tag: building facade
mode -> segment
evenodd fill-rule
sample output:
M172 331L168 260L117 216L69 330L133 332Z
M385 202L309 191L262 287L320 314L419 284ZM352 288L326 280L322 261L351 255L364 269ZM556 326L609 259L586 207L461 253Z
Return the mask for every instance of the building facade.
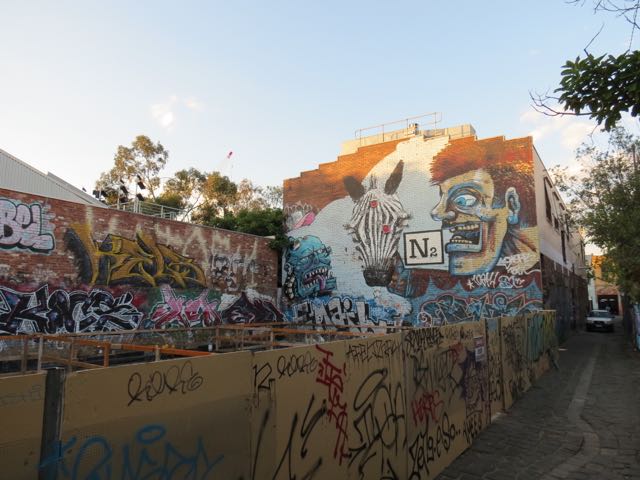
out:
M544 308L563 308L567 303L573 307L564 310L559 322L561 331L579 322L582 279L586 278L582 242L577 233L569 230L564 208L546 173L530 137L509 140L499 137L478 140L471 125L424 131L413 128L346 142L337 160L284 182L284 204L290 247L284 257L283 307L289 319L350 325L385 322L394 324L439 325L524 313ZM548 202L552 220L546 219ZM586 306L586 284L584 280L584 302Z

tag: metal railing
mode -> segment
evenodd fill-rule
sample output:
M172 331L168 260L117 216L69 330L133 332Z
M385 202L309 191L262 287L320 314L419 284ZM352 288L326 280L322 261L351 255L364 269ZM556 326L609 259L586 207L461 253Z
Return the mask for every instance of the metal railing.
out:
M182 210L146 201L141 201L137 199L131 202L121 203L120 202L110 207L120 210L157 217L165 219L178 220L180 215L184 212Z
M395 127L390 131L399 130L398 125L404 125L408 132L413 126L419 129L428 124L432 128L436 128L438 123L442 120L442 114L439 112L433 112L399 120L359 129L355 131L355 138L362 139L364 132L372 130L378 130L365 136L376 135L376 134L381 135L384 141L385 131L389 132L388 127L394 125ZM429 121L424 121L422 120L430 116L433 119Z

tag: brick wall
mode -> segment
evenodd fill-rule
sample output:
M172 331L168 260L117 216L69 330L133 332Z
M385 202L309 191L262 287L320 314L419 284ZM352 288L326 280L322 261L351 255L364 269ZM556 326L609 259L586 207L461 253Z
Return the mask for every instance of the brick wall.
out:
M499 137L480 140L470 137L452 140L445 136L428 139L418 136L365 147L284 182L284 199L287 228L291 245L284 258L283 307L288 317L295 320L351 324L388 322L435 325L524 313L541 308L540 258L533 173L533 145L530 137L510 140Z
M277 255L268 246L269 240L260 237L108 209L99 208L0 189L0 334L43 332L51 333L124 329L213 325L222 322L279 321L283 317L274 304L277 290Z

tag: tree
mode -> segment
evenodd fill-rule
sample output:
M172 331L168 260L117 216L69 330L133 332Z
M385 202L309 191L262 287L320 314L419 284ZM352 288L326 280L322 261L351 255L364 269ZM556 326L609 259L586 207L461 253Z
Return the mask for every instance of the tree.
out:
M223 216L231 212L237 197L237 185L226 176L214 171L207 175L203 185L203 195L205 204L209 209L217 214L221 212Z
M174 176L167 180L164 185L162 194L156 198L156 203L183 210L183 218L187 218L190 213L198 206L203 197L203 191L207 176L207 174L193 167L175 172Z
M583 145L578 151L578 159L582 166L582 171L577 175L570 175L566 169L556 168L554 178L557 186L567 196L572 220L583 229L588 239L605 251L606 261L602 271L608 272L608 280L615 280L624 292L628 293L633 300L640 301L640 223L640 174L638 170L638 153L640 153L640 138L633 136L622 128L616 127L611 130L608 147L605 151L593 145Z
M107 172L102 173L96 184L96 190L106 190L111 189L117 192L121 184L130 190L132 184L137 183L140 189L147 191L149 196L155 201L157 192L160 186L160 180L159 173L165 166L168 160L169 152L158 142L154 144L147 136L140 135L135 138L130 147L119 145L114 158L114 166Z
M585 58L576 57L575 61L567 61L562 68L560 86L553 91L558 95L530 94L535 107L539 111L550 116L565 115L575 115L588 116L609 131L620 121L622 113L627 112L633 117L640 115L640 51L632 51L633 36L638 27L637 18L640 7L640 0L594 0L595 4L594 10L615 13L625 19L631 26L631 37L628 50L618 56L610 55L594 56L586 50L595 38L585 48ZM584 5L584 0L573 0L567 3ZM559 104L561 109L554 107L555 102Z

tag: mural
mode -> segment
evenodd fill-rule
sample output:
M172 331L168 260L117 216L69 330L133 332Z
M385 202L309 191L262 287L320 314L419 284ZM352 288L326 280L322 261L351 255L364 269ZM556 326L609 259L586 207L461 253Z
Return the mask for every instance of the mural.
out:
M344 177L344 183L346 188L355 204L349 222L345 227L356 245L356 249L363 264L363 273L367 286L385 286L389 283L393 270L393 258L396 252L402 231L410 215L404 209L396 194L398 188L402 179L404 163L400 160L392 173L386 181L383 189L378 188L376 176L370 177L369 186L367 190L352 176Z
M76 255L81 281L91 285L139 285L156 286L163 284L184 288L196 286L205 287L206 283L204 272L192 259L181 255L168 246L157 243L155 239L143 232L137 232L134 240L119 235L109 234L100 242L93 239L88 227L77 227L68 229L65 238L68 246Z
M451 140L447 137L424 138L416 136L397 143L394 151L372 162L372 151L363 151L361 162L351 157L345 164L341 180L315 170L313 182L328 181L327 190L335 193L329 202L325 191L316 205L313 195L305 196L305 191L317 191L306 187L302 177L285 181L285 211L288 195L296 199L292 212L303 203L314 215L313 222L288 222L291 238L311 238L329 252L334 285L330 292L311 291L304 295L296 294L294 275L289 275L285 284L285 310L289 319L355 325L380 322L433 326L532 312L542 308L539 244L536 222L532 143L530 138L506 140L502 137L478 140L474 136ZM363 306L346 313L333 298L349 298L352 305ZM285 257L290 272L289 260L296 254L290 248ZM384 312L387 318L371 315L373 311ZM306 305L299 298L314 297ZM342 223L344 230L336 229Z
M50 222L50 215L43 214L43 207L38 201L30 204L25 204L19 201L0 197L0 249L23 249L38 253L47 253L54 249L55 243L53 232L53 226Z
M327 295L336 287L336 282L331 269L331 248L325 246L317 236L305 236L298 238L289 238L290 246L286 252L285 265L286 274L285 287L285 293L288 298L305 297Z

